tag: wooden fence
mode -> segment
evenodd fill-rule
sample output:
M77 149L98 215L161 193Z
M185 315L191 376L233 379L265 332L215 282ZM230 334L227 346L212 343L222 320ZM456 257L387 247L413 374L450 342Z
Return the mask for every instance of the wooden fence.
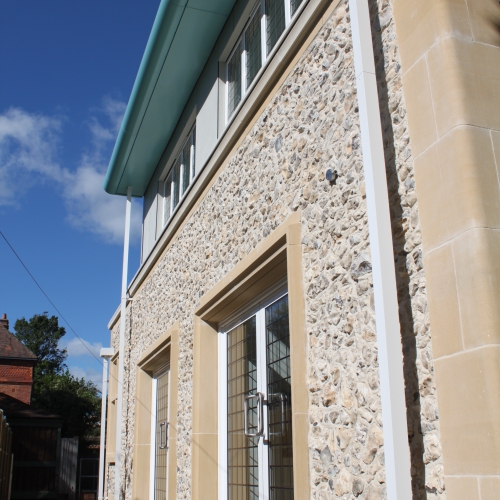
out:
M59 475L59 494L66 494L68 499L69 500L75 500L77 468L78 452L78 444L79 440L77 436L74 438L61 438L61 455Z
M2 410L0 410L0 499L9 499L10 495L12 472L13 459L12 450L12 432L4 417Z

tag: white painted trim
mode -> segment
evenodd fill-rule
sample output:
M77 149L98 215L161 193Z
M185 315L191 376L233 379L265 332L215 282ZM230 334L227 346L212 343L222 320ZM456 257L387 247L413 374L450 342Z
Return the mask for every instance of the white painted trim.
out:
M105 466L105 456L106 434L106 426L107 420L106 416L107 410L107 395L109 379L108 361L114 354L114 349L110 348L102 348L100 352L100 357L103 358L103 377L102 384L101 421L100 445L99 462L99 475L98 496L98 500L104 500L104 488Z
M219 396L218 407L218 493L219 500L227 500L227 333L220 333L218 337L218 398Z
M127 293L128 266L129 254L130 228L132 193L132 187L127 187L127 194L125 216L124 247L123 256L121 299L120 325L119 346L119 362L118 373L117 396L117 403L116 414L117 418L116 427L116 446L115 469L115 500L122 500L120 493L120 470L121 464L120 460L122 439L122 423L123 417L122 413L123 407L123 387L125 339Z
M410 455L408 439L402 350L390 215L383 143L369 12L368 0L349 0L360 121L362 150L365 179L374 292L381 392L387 500L411 500L412 496L410 466Z
M291 14L291 0L285 0L285 26L288 26L289 22L290 23L292 15Z
M267 362L265 312L266 305L262 305L256 315L256 339L257 361L257 391L263 394L266 401L268 400L267 385ZM258 469L259 489L259 499L268 500L269 496L269 462L268 458L269 454L268 441L268 412L266 406L266 411L263 411L264 427L264 436L259 439L258 445L259 465ZM267 301L268 306L276 300L272 299ZM263 443L266 439L267 444Z
M151 441L150 456L150 479L149 496L150 500L155 500L155 481L156 449L156 427L157 385L157 378L153 376L152 381L152 390L151 413L151 436L150 443Z
M262 67L264 67L266 60L267 56L266 33L266 21L265 4L265 0L260 0L261 18L261 49ZM256 80L260 72L259 70L254 80Z
M168 391L167 406L168 404L167 413L167 426L166 430L167 448L166 455L167 453L166 466L166 495L168 500L169 484L170 458L171 454L170 449L170 424L171 420L170 416L172 395L171 394L171 380L170 363L169 361L168 369L166 373L168 373Z

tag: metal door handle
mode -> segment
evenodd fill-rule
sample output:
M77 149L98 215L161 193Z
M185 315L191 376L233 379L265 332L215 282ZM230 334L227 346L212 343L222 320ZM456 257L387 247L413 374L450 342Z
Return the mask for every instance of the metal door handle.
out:
M276 397L280 399L281 407L281 431L274 433L270 433L270 435L277 436L281 437L285 435L286 428L285 415L287 398L287 394L281 392L279 393L269 394L269 403Z
M263 417L263 413L264 395L258 391L256 394L247 395L244 400L244 430L245 436L250 437L258 437L263 435L264 431ZM257 433L250 433L248 427L248 401L251 399L257 399Z
M168 446L168 422L163 422L159 424L160 436L160 443L159 448L162 449L166 449ZM163 429L165 426L165 436L163 436Z

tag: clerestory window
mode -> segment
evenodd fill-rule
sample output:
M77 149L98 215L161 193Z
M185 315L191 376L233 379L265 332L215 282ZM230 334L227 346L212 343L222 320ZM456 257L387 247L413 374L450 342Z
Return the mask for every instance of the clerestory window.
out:
M257 74L293 17L303 0L259 0L249 19L243 32L227 61L226 68L226 86L227 120L231 117L254 80Z
M163 185L163 227L167 224L195 177L195 127L193 127L184 142L182 147L171 168Z

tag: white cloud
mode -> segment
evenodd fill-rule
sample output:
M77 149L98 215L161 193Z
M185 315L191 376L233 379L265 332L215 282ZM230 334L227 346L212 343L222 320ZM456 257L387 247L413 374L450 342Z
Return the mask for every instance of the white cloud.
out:
M57 153L61 123L60 119L47 117L40 115L27 113L20 109L12 108L0 115L0 181L0 205L9 205L16 204L17 194L28 188L41 176L47 179L54 180L61 174L61 170L55 159Z
M81 356L93 356L100 360L100 350L103 346L101 342L91 343L83 339L76 338L76 337L66 342L62 341L60 347L67 350L68 356L76 357Z
M108 195L103 189L103 183L111 150L120 127L125 107L125 103L105 97L101 108L95 109L88 125L91 136L88 148L81 156L74 170L61 166L58 161L58 149L61 139L62 119L29 113L17 108L12 108L0 115L0 205L16 205L21 194L36 184L47 182L55 184L66 203L68 222L76 227L96 234L108 242L119 243L123 240L125 203L123 197ZM140 235L141 225L141 214L136 202L136 208L132 212L132 221L131 234L136 241Z
M83 378L87 381L91 381L97 386L100 391L102 390L102 374L103 373L91 368L84 368L77 366L70 366L69 371L74 377L79 378Z

